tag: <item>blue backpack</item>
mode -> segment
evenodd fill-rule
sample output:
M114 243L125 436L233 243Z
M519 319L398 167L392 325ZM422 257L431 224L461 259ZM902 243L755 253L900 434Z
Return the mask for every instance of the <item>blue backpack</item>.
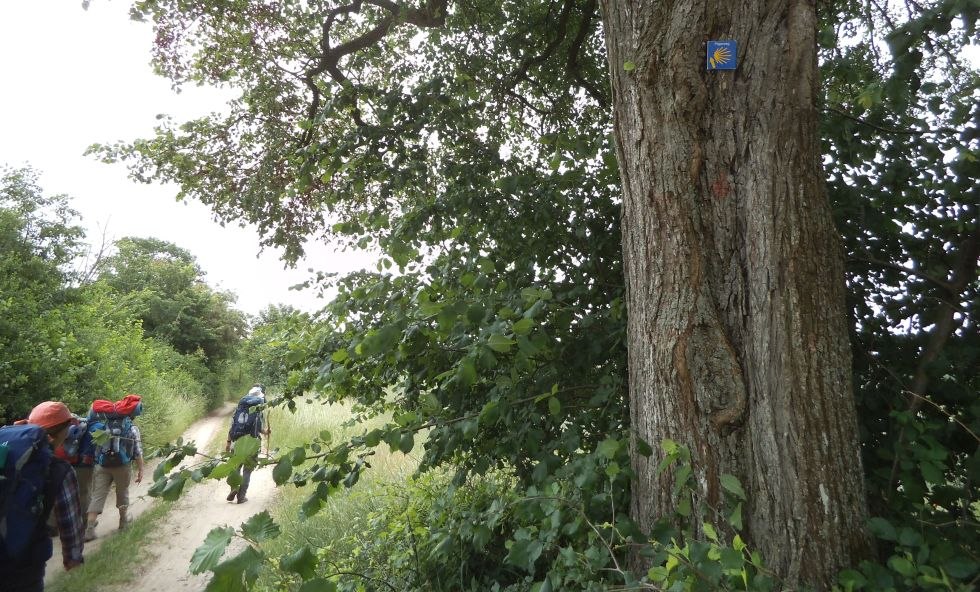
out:
M0 562L21 560L38 536L39 529L46 522L52 506L46 495L48 480L53 456L46 430L35 424L0 427Z
M130 464L135 453L136 443L132 420L130 416L114 414L104 414L90 413L88 420L90 433L101 430L107 432L109 438L107 442L97 445L95 449L95 462L99 465L105 467L117 467Z
M229 438L234 441L245 435L258 437L261 427L260 412L256 406L266 403L262 396L246 395L240 400L234 414L232 425L229 431Z

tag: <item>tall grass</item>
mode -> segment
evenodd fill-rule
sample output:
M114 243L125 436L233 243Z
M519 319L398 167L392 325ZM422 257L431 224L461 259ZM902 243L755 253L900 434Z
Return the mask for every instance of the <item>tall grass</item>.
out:
M157 376L145 383L141 393L143 399L144 413L137 420L144 446L153 448L175 440L195 421L206 414L206 403L203 397L192 394L167 381L165 376Z
M397 488L413 474L418 465L418 458L397 451L391 452L387 444L381 444L368 459L371 466L352 489L341 489L329 497L326 503L314 517L301 519L299 511L301 505L311 492L311 486L284 488L270 511L282 531L282 535L264 545L263 550L269 557L279 557L293 552L302 545L309 545L322 551L348 534L355 523L365 520L377 511L383 498L391 494L391 487ZM274 410L269 419L273 430L272 447L283 449L301 445L325 430L331 434L334 444L387 423L388 418L382 417L351 425L353 414L348 406L338 404L326 405L308 401L299 404L295 413L284 410ZM258 582L257 590L284 590L280 575L266 573Z

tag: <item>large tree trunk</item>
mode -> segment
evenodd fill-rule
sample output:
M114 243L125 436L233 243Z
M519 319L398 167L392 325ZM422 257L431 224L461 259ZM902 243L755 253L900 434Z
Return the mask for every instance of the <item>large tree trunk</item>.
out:
M634 514L644 528L674 510L670 475L657 476L658 442L668 437L691 448L698 501L716 507L722 498L719 476L727 472L739 477L749 497L745 512L745 534L789 587L805 581L826 588L838 570L867 553L866 506L858 440L845 309L842 256L821 174L815 95L817 90L816 19L813 1L763 2L756 0L726 3L703 0L603 0L603 13L614 96L614 123L624 194L622 224L629 313L628 342L632 424L636 434L655 446L652 458L635 455ZM706 72L706 40L738 40L738 70Z

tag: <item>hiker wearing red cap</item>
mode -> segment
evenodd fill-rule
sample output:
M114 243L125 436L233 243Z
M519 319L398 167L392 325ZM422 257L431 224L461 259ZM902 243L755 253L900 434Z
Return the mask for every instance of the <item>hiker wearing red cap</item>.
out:
M11 529L5 533L5 560L0 561L0 581L6 592L42 592L46 561L53 555L53 546L46 525L48 515L53 511L62 545L63 563L65 569L69 571L83 562L83 527L78 485L74 471L66 461L54 457L53 450L64 442L70 427L77 421L64 403L47 401L35 406L27 420L18 422L18 426L0 429L9 434L36 435L42 438L15 463L11 463L7 469L21 472L6 504L23 503L18 495L22 486L30 484L30 479L38 479L37 487L42 493L43 507L32 515L31 527L15 532ZM11 444L10 449L15 448L13 440L4 439L4 445ZM31 512L33 508L28 508L22 515ZM17 537L22 537L22 544L18 544ZM9 524L9 513L4 518ZM43 431L31 426L41 427Z

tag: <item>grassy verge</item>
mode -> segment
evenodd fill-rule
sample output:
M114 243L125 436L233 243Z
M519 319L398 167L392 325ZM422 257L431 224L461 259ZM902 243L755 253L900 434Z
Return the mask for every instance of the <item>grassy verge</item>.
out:
M291 553L305 543L321 549L344 536L358 519L363 519L377 510L382 496L390 495L389 486L403 484L418 466L417 458L397 452L392 453L386 444L381 444L369 459L371 466L352 490L340 490L330 497L324 507L312 518L300 519L299 510L302 503L310 494L310 486L302 488L288 487L282 489L270 511L282 531L282 535L262 546L268 557L278 557ZM296 414L278 410L270 419L273 430L273 447L285 448L299 445L325 430L329 431L335 443L382 425L388 421L383 417L353 426L344 425L353 417L350 408L337 404L326 406L314 403L301 404ZM273 574L265 573L258 583L257 590L281 590L281 584Z
M145 541L150 540L150 535L170 511L173 503L160 501L155 503L130 524L127 529L105 538L97 551L87 555L85 564L69 572L62 571L60 565L60 558L54 557L48 563L48 569L61 571L44 587L47 592L99 592L114 586L122 586L134 579L133 566L140 566L147 558Z

